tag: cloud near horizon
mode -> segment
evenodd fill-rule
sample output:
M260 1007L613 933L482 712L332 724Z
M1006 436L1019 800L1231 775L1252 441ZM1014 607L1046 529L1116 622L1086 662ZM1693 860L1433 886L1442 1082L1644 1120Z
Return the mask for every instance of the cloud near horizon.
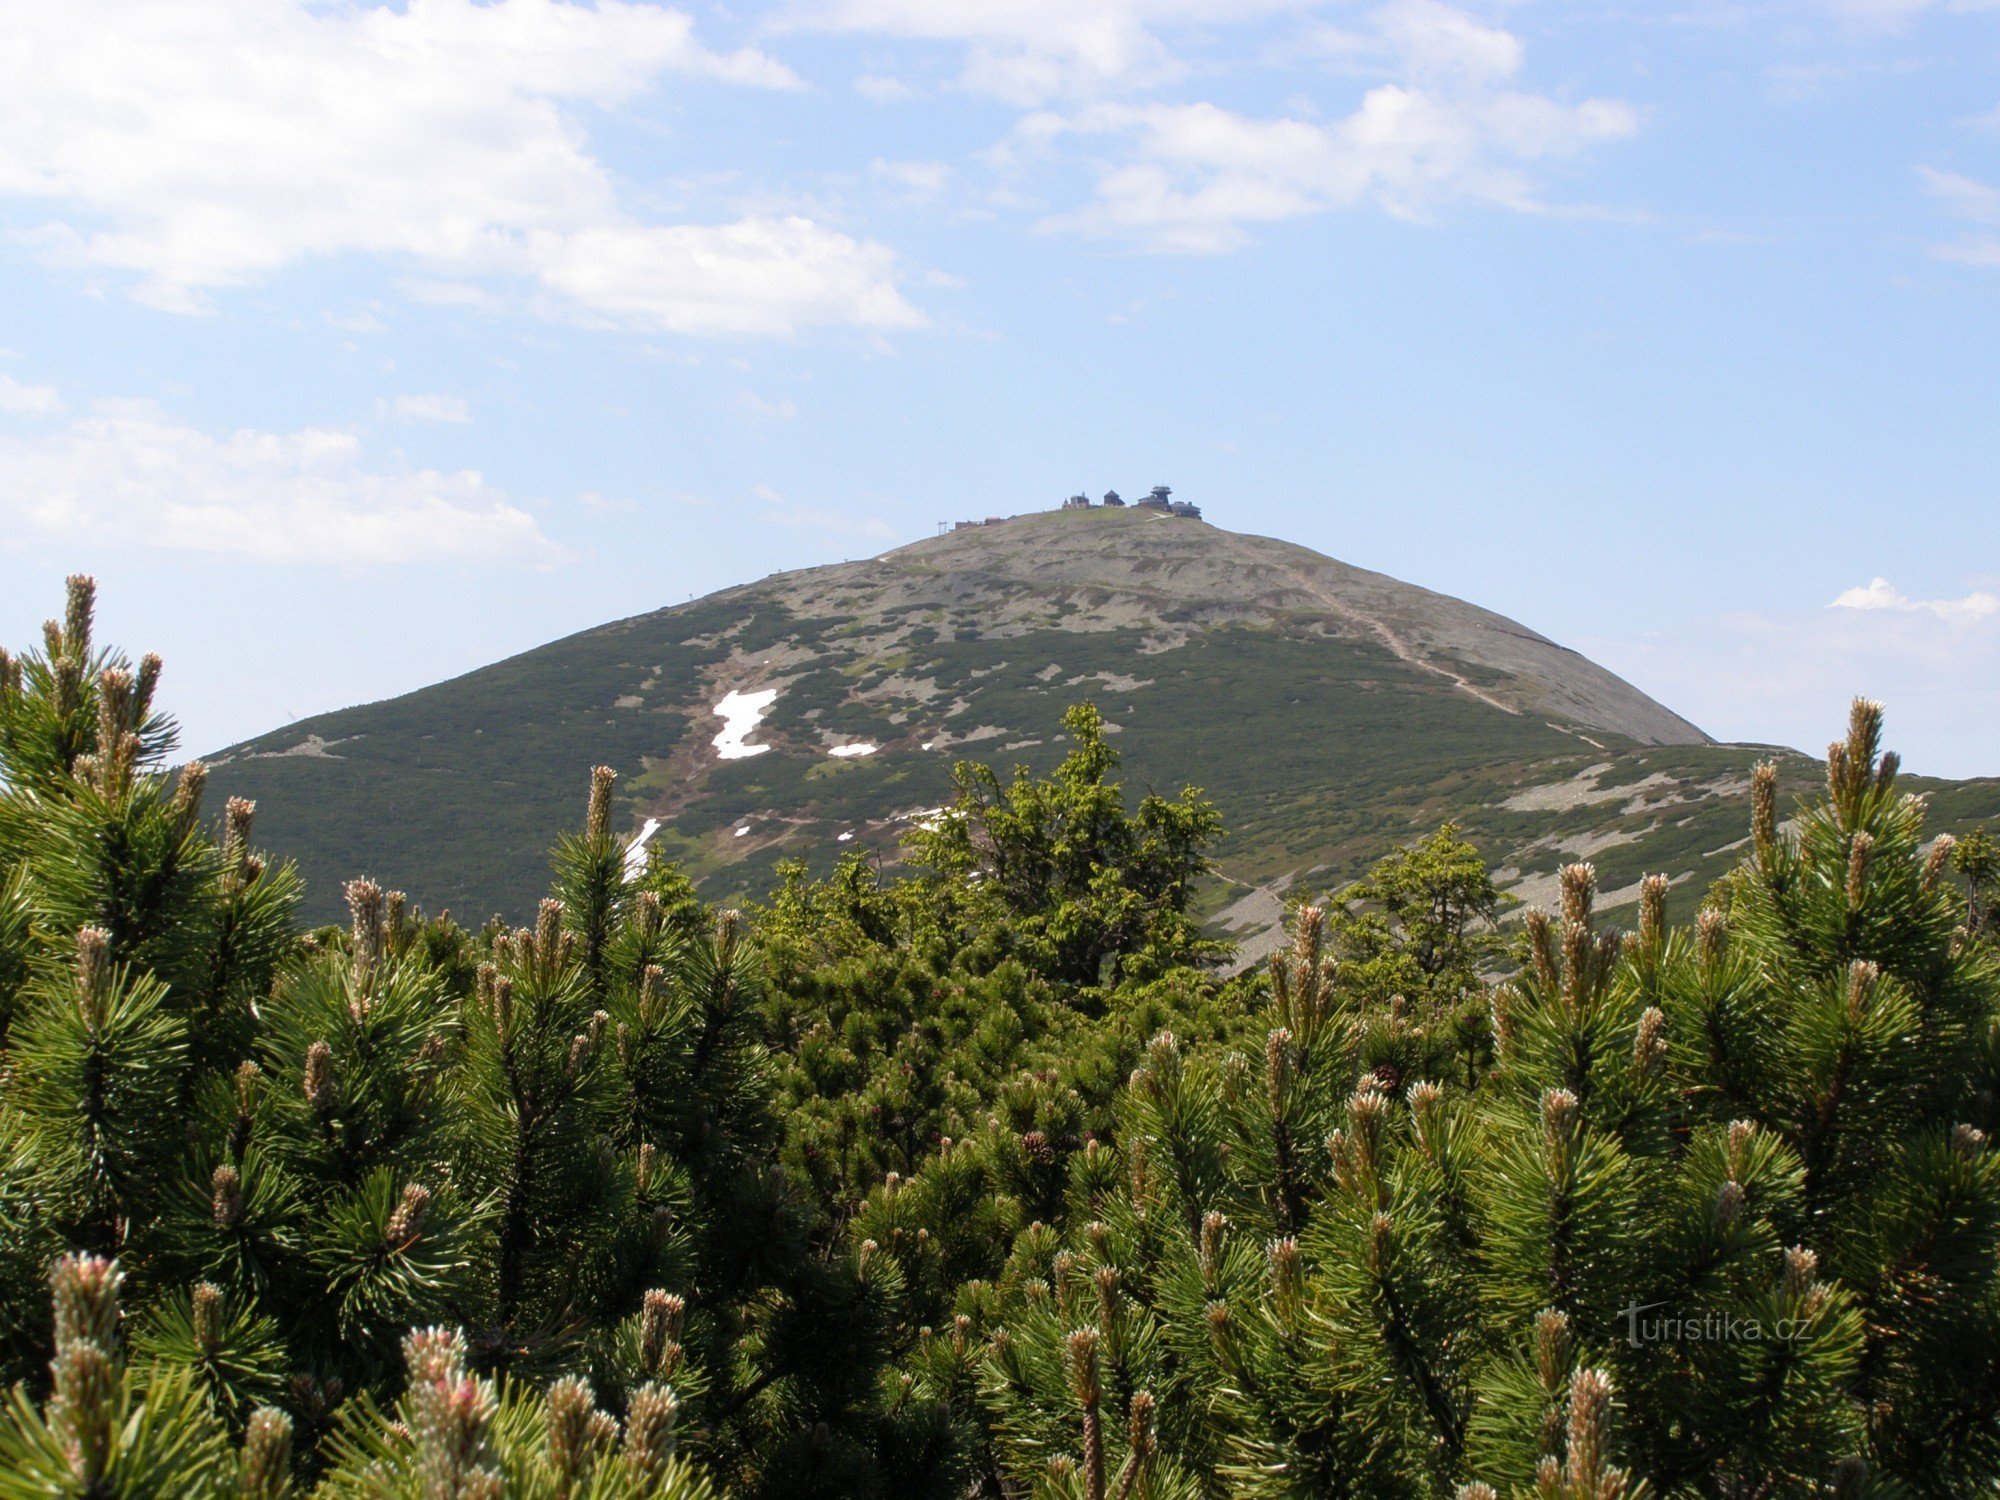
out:
M1867 585L1846 590L1829 603L1828 608L1862 611L1889 611L1899 613L1928 613L1942 620L1968 623L2000 618L2000 596L1984 591L1974 591L1960 598L1929 600L1914 599L1898 590L1887 579L1877 576Z
M2000 758L1986 729L2000 714L2000 596L1982 589L1952 598L1916 599L1880 577L1846 590L1818 610L1795 613L1745 613L1688 621L1678 629L1641 638L1578 641L1580 648L1719 737L1782 743L1817 754L1840 730L1845 704L1857 693L1883 700L1889 711L1889 745L1925 747L1923 754L1907 757L1917 773L1961 776L2000 775Z
M879 516L857 515L829 508L796 503L767 485L755 485L750 493L763 505L763 522L768 526L794 531L818 532L831 537L859 540L873 544L891 541L897 537L897 531Z
M489 485L477 470L446 472L369 459L355 433L322 427L279 432L244 429L219 437L173 420L148 402L106 401L53 432L0 438L0 516L17 532L114 548L189 552L276 564L395 565L439 561L547 565L565 556L532 514Z

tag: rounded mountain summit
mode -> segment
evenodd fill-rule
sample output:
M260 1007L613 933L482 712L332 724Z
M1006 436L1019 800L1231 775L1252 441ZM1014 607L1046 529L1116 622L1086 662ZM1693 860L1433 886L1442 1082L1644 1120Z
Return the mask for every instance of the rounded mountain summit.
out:
M1747 827L1747 771L1766 750L1713 744L1697 727L1583 656L1493 612L1275 540L1229 532L1192 517L1136 508L1061 509L964 527L866 560L787 573L593 629L396 699L315 716L215 756L217 787L259 800L259 833L301 862L317 915L335 916L340 881L363 872L470 921L497 910L519 921L541 889L539 852L580 819L589 766L613 765L627 831L685 866L710 898L762 898L784 858L822 869L851 849L893 862L905 831L947 798L954 758L1045 770L1063 755L1062 711L1087 698L1103 711L1130 789L1203 788L1226 820L1216 904L1237 928L1268 927L1285 883L1337 884L1391 847L1453 820L1479 842L1515 894L1537 901L1563 861L1592 856L1612 905L1643 870L1665 870L1694 893L1725 866Z

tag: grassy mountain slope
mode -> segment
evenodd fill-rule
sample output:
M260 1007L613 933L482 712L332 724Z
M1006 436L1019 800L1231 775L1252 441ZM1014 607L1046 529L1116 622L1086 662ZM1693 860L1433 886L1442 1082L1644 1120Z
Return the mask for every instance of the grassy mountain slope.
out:
M1667 870L1687 903L1730 861L1747 827L1748 769L1770 750L1719 744L1599 666L1499 615L1278 542L1144 511L1041 513L916 543L871 560L786 574L592 630L398 699L313 717L217 756L217 785L259 799L259 831L300 858L320 911L332 916L338 880L363 871L475 920L493 909L518 917L540 889L533 856L575 818L588 765L614 765L629 826L659 818L658 845L687 864L709 895L761 894L781 857L824 866L856 846L892 860L909 823L943 801L956 756L1044 769L1061 756L1060 712L1085 696L1105 710L1133 784L1171 790L1192 781L1220 803L1229 830L1216 904L1243 934L1267 924L1285 882L1343 880L1394 842L1456 818L1503 869L1503 883L1525 900L1544 900L1558 864L1586 854L1598 863L1612 905L1644 870ZM741 760L718 757L716 704L730 691L778 694L748 739L769 749ZM2000 780L1931 786L1945 825L2000 814ZM1787 777L1802 790L1819 776L1812 761L1784 752ZM837 758L829 750L859 743L874 752Z

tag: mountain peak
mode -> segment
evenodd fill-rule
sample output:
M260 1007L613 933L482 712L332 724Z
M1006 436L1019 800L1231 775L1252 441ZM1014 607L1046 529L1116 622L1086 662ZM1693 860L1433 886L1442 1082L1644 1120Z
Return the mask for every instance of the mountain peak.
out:
M1018 633L1044 626L1072 631L1117 630L1145 620L1152 649L1170 649L1201 631L1228 626L1317 630L1331 637L1372 638L1401 659L1453 682L1458 690L1505 712L1538 716L1570 731L1602 731L1647 744L1709 744L1702 730L1598 665L1516 622L1458 599L1337 561L1298 545L1152 509L1095 507L1037 512L974 524L904 545L864 562L783 574L733 593L779 598L792 610L815 614L845 610L861 616L925 606L967 612L980 633Z
M217 788L260 800L260 829L299 858L329 916L340 880L362 872L468 914L524 911L538 890L534 856L575 819L591 765L617 769L620 820L686 866L713 898L762 897L786 858L823 868L851 849L894 863L910 826L950 797L955 758L1048 770L1066 753L1061 713L1082 698L1097 702L1135 790L1202 786L1224 814L1223 871L1257 895L1263 921L1283 881L1335 882L1390 846L1453 819L1486 844L1512 889L1533 898L1567 858L1596 858L1610 905L1643 866L1694 882L1740 838L1752 751L1713 744L1695 726L1574 651L1492 611L1270 538L1238 533L1193 516L1134 506L1036 512L927 537L864 560L786 573L593 629L398 699L318 716L230 749L216 763Z

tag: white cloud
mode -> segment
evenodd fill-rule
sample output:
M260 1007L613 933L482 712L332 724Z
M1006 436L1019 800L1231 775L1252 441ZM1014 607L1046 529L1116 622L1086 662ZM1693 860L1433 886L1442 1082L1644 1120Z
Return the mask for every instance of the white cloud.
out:
M887 252L802 220L751 218L735 224L660 226L628 212L606 167L592 155L576 106L617 106L674 74L770 88L797 82L781 64L756 49L719 53L698 44L686 13L628 0L412 0L403 8L296 0L67 0L0 11L0 193L57 205L29 237L50 256L134 274L141 298L166 309L199 310L210 291L255 280L302 259L355 254L393 258L443 280L519 279L581 312L677 332L783 332L815 322L904 327L918 319L896 290ZM694 267L700 275L684 296L661 290Z
M1844 18L1876 25L1897 25L1933 7L1933 0L1819 0L1823 7Z
M1988 236L1974 236L1934 246L1932 252L1938 259L1981 268L2000 268L2000 237Z
M25 384L5 374L0 374L0 412L25 415L40 415L60 413L64 406L56 390L51 386Z
M469 404L464 398L433 393L414 393L397 396L390 408L398 419L411 422L441 424L467 424L473 421Z
M752 217L722 226L602 226L571 233L532 236L528 247L543 283L552 291L594 312L643 326L679 333L783 335L801 327L845 324L880 329L919 327L924 318L904 300L893 279L893 256L885 247L857 240L800 216Z
M1906 614L1928 613L1942 620L1967 622L2000 619L2000 596L1984 591L1975 591L1959 598L1928 600L1914 599L1898 590L1884 578L1876 577L1867 585L1848 589L1829 603L1828 608L1862 611L1887 611Z
M1819 6L1845 21L1868 29L1891 30L1900 28L1922 15L1939 11L1961 13L1995 9L1995 0L1815 0Z
M946 163L931 161L893 161L879 158L870 163L870 171L873 176L918 197L934 196L942 192L950 181L951 169Z
M441 560L548 563L562 555L532 515L489 486L477 471L444 472L368 462L354 433L317 427L284 433L245 429L220 438L174 421L146 402L102 402L54 434L0 439L0 514L10 527L65 541L232 556L270 563L390 564Z
M923 97L923 92L911 84L892 76L876 74L865 74L857 77L854 82L855 92L877 104L900 103Z
M356 334L370 334L383 331L386 325L373 309L365 308L348 314L337 314L330 311L321 314L328 325L345 332Z
M1723 739L1786 744L1817 753L1839 730L1848 698L1860 692L1889 705L1889 744L1902 750L1910 767L1930 775L2000 775L1994 728L2000 724L2000 596L1982 589L1943 599L1912 599L1881 578L1841 594L1823 609L1690 620L1676 630L1642 639L1578 639L1577 647Z
M1988 224L2000 223L2000 190L1970 177L1925 166L1918 169L1920 178L1929 192L1942 201L1955 216L1975 223Z
M769 400L752 391L745 389L738 392L733 401L737 409L746 418L769 421L789 421L797 415L796 403L788 398Z
M1310 8L1310 0L1003 0L824 0L807 11L804 25L963 45L966 53L960 83L967 88L1027 107L1064 95L1090 95L1166 81L1184 72L1159 33L1187 27L1216 28ZM871 78L857 85L865 90L878 84Z
M1920 165L1917 173L1926 190L1945 205L1948 212L1962 221L1988 229L2000 225L2000 189L1961 174ZM1934 244L1930 252L1938 259L1982 267L2000 267L2000 235L1975 231L1951 241Z
M897 532L880 517L852 515L843 511L790 502L768 486L753 486L752 494L765 505L764 523L771 526L821 532L826 534L874 542L893 539Z
M1122 141L1128 158L1103 170L1092 202L1047 221L1049 227L1131 239L1162 251L1215 252L1241 245L1249 225L1370 202L1400 216L1418 218L1449 202L1472 201L1532 212L1543 207L1531 167L1576 156L1593 145L1631 135L1639 123L1631 106L1609 98L1566 103L1509 86L1524 61L1517 39L1432 0L1402 0L1374 13L1368 33L1326 33L1320 43L1337 54L1392 63L1400 78L1369 88L1354 111L1329 123L1307 118L1255 119L1211 104L1097 104L1065 117L1045 112L1025 119L1015 137L1030 149L1069 134Z
M1313 41L1332 57L1361 61L1390 57L1415 76L1437 79L1501 80L1518 72L1525 59L1525 50L1517 36L1437 0L1397 0L1373 13L1368 30L1359 31L1330 27L1318 31Z

